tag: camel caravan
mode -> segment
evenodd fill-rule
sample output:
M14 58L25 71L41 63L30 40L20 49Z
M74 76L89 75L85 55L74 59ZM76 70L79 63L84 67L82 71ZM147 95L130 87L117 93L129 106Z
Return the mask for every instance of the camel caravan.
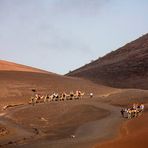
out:
M58 93L54 93L50 95L49 94L43 95L37 94L36 92L35 96L30 98L29 103L30 104L35 105L37 103L44 103L54 101L60 101L71 100L75 99L75 100L77 99L81 99L84 95L85 93L80 91L81 90L76 91L75 93L72 91L68 94L64 92L59 94Z
M144 104L140 104L134 103L132 107L130 108L123 108L121 111L121 113L122 117L130 119L134 117L139 117L137 116L141 115L144 110Z

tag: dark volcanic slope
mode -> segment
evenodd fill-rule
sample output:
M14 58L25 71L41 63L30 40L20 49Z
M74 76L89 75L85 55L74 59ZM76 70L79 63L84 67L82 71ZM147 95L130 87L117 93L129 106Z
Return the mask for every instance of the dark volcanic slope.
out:
M115 51L112 52L103 57L98 59L95 61L67 74L69 76L81 77L89 79L94 81L98 83L114 87L127 88L135 88L148 89L148 34L145 35L130 43L129 43Z

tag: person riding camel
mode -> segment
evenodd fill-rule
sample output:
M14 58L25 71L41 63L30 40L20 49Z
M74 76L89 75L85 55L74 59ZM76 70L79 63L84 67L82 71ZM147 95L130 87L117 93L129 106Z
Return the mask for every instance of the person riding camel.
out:
M141 111L144 111L144 104L141 104L140 107Z
M47 94L44 99L44 103L45 102L49 101L50 97L49 94Z
M72 90L70 93L70 99L73 99L74 95L74 92Z
M130 109L127 110L128 115L128 119L131 119L132 117L132 110Z
M81 91L79 89L78 94L78 99L80 99L82 95Z

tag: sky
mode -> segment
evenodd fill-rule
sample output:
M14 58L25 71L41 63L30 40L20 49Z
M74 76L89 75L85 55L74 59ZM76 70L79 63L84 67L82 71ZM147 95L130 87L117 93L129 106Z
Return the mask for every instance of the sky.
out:
M65 74L86 64L93 60L97 59L112 51L117 49L143 35L148 33L148 0L0 0L0 59L35 67L59 74Z

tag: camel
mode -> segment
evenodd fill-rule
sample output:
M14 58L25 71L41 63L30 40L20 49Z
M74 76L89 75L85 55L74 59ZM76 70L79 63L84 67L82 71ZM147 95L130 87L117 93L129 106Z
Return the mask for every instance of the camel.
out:
M48 94L44 96L44 103L54 101L55 96L53 95L55 94L50 95Z
M133 109L129 109L127 110L128 118L129 119L130 119L134 117L137 117L139 115L140 111L141 110L135 109L131 108Z
M72 90L70 93L71 94L67 94L64 92L59 95L58 93L54 93L51 95L47 94L44 96L39 95L41 94L35 94L35 96L30 98L29 103L30 104L35 105L36 103L40 103L45 102L43 103L54 101L60 101L69 100L78 99L83 98L81 97L85 94L80 91L76 91L76 92L75 94Z
M53 94L49 96L49 101L58 101L59 99L59 94L57 93L53 93Z
M75 96L75 95L73 91L71 91L70 94L70 98L68 99L73 100Z
M48 94L44 96L44 102L43 100L44 103L54 101L61 101L65 99L66 95L65 93L65 95L63 94L59 95L58 93L54 93L50 95Z
M44 102L44 94L42 97L39 93L35 98L36 98L36 103L40 103Z
M62 95L59 96L59 100L62 101L66 100L67 94L64 92L60 94Z
M53 96L53 101L58 101L59 99L59 94L58 93L54 93Z
M83 97L85 93L83 91L83 93L80 91L76 91L75 96L74 94L76 100L77 99L81 99L82 97L82 95Z
M51 100L51 96L50 98L49 94L48 94L44 96L44 103L52 101Z
M40 94L36 94L35 96L30 98L29 104L36 105L34 104L38 103L44 102L44 96L40 96Z
M31 97L29 101L29 104L32 104L34 106L37 102L38 104L37 100L39 99L35 96L33 97Z
M66 94L65 100L71 100L72 98L71 99L72 95L73 94Z
M144 104L139 105L138 103L134 103L132 107L132 108L127 109L123 109L121 110L121 114L124 118L124 114L126 111L127 115L127 118L132 119L130 118L136 117L140 115L141 115L141 114L144 110Z
M69 95L68 93L66 96L67 101L68 100L78 99L82 98L82 96L86 93L82 93L81 91L76 91L76 92L75 94L72 90Z

